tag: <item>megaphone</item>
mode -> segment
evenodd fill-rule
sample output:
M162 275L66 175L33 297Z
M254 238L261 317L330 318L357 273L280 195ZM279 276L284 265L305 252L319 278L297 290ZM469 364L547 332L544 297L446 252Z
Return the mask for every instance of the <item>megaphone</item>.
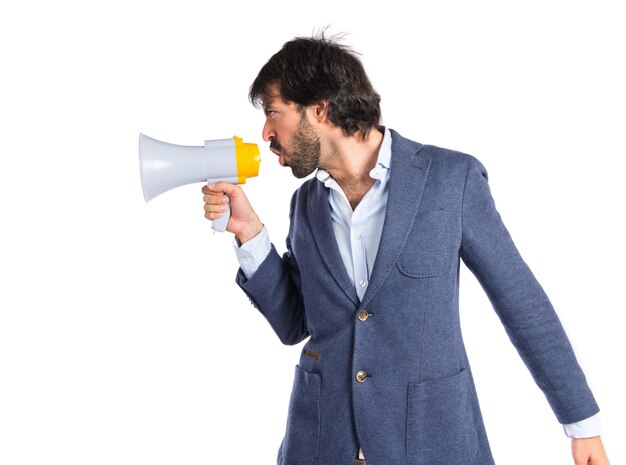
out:
M231 139L206 140L203 146L185 146L167 143L140 133L139 146L140 174L143 193L146 202L167 191L190 183L203 182L211 184L221 181L237 184L244 184L247 178L257 176L259 171L260 157L258 146L252 143L244 143L242 139L236 136ZM230 205L223 216L213 222L213 229L217 231L225 231L230 217Z

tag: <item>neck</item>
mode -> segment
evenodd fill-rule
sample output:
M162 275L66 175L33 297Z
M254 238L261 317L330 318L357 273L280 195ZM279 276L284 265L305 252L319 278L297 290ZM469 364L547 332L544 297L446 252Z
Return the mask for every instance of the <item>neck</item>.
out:
M345 136L342 132L335 137L331 137L323 142L320 167L326 170L339 184L342 188L346 185L361 185L368 184L368 188L374 183L369 174L375 165L383 138L383 133L374 128L366 139L359 135Z
M383 133L379 130L373 129L366 139L359 135L347 136L341 131L333 137L326 138L322 143L322 151L320 167L326 170L339 185L347 197L354 210L363 197L376 181L369 176L376 163L383 138Z

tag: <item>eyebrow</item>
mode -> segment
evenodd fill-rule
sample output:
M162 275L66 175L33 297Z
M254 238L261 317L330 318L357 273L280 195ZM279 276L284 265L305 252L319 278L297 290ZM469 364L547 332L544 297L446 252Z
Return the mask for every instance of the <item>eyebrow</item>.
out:
M273 109L273 98L272 101L265 103L263 103L262 107L264 112L266 113L270 110Z

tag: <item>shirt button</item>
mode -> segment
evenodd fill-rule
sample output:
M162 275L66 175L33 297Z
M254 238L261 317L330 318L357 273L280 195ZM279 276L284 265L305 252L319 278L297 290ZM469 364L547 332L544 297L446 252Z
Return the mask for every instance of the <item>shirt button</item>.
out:
M365 321L368 319L369 315L369 313L365 310L361 310L358 314L358 319L361 321Z
M366 287L368 283L368 281L366 280L361 280L359 283L360 286L362 287Z
M253 262L252 261L252 257L248 256L247 256L244 258L244 262L247 263Z
M359 239L360 241L361 235L359 233L355 233L353 237L354 237L354 239L358 241Z
M366 380L367 376L366 372L364 371L358 371L356 374L356 380L361 383L362 383Z

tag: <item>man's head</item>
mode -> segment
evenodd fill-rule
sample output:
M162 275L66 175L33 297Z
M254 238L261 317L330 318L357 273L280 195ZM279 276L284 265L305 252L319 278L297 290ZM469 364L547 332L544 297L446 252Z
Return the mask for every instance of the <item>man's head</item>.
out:
M295 103L300 111L323 100L328 103L327 114L331 123L342 128L347 135L359 135L365 138L371 130L379 126L381 116L380 97L373 88L360 61L349 48L325 37L322 32L318 38L297 38L285 43L282 49L270 58L260 71L250 88L249 95L250 100L254 105L259 106L276 97L275 92L285 103Z

